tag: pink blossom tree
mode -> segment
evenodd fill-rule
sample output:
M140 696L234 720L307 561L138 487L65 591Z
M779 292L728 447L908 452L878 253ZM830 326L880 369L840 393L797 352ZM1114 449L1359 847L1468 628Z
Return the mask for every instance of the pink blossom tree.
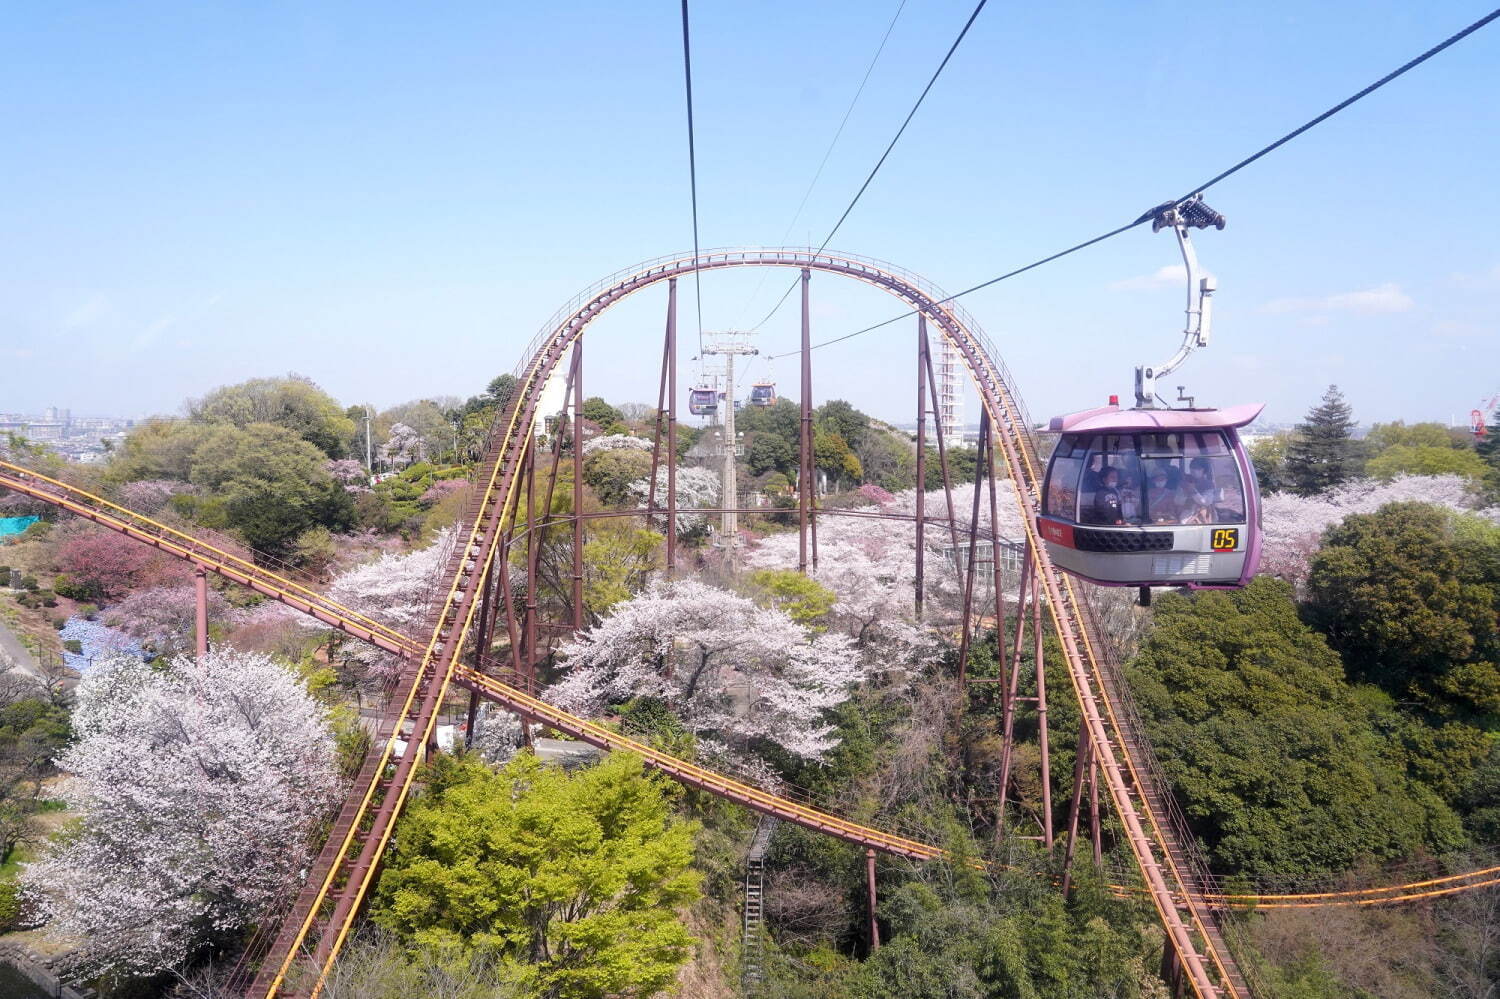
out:
M69 525L61 532L57 552L57 563L74 585L91 591L98 597L106 600L116 598L137 587L183 577L186 571L181 565L135 540L94 525L78 522Z
M351 459L336 459L325 462L324 466L333 480L352 492L360 492L367 491L369 487L369 473L361 462Z
M844 701L865 673L849 639L842 635L815 635L780 611L761 608L747 598L691 580L652 584L645 592L621 604L601 623L560 650L567 676L548 690L547 697L567 709L593 713L637 697L655 698L671 706L690 730L719 742L765 739L800 757L818 760L838 743L825 712Z
M125 656L99 664L80 683L72 722L78 739L57 761L69 775L62 794L82 819L76 830L55 840L43 857L23 870L23 885L57 933L86 940L80 973L152 974L179 966L210 939L246 925L294 886L309 858L309 837L334 806L339 789L334 747L323 709L288 671L269 657L219 648L202 661L181 655L162 669Z

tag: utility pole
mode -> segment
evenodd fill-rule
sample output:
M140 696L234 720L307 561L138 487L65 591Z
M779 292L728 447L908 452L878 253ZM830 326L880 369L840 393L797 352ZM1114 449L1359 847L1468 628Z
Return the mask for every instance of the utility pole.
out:
M703 355L719 355L725 357L725 400L721 425L721 451L723 462L721 474L721 504L722 508L719 544L731 552L737 546L737 475L736 460L739 448L735 426L735 392L734 369L736 356L750 356L758 354L758 350L748 343L748 333L734 332L705 333L711 344L703 349Z
M371 409L367 404L365 407L366 439L366 446L367 468L370 474L371 485L373 485L375 476L373 462L372 435L372 414Z

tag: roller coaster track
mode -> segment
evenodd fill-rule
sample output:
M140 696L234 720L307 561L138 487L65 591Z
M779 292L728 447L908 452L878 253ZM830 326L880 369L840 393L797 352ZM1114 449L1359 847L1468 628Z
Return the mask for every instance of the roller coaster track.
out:
M1035 502L1042 474L1026 414L997 355L967 313L915 276L866 258L799 250L735 250L656 259L606 279L582 294L544 327L518 371L518 389L489 437L448 570L452 582L433 616L431 633L425 644L357 613L219 543L197 538L20 466L0 461L0 485L59 507L242 585L409 660L376 741L306 885L262 964L250 994L268 998L289 993L293 962L309 949L320 972L313 995L346 939L401 807L413 787L420 747L432 741L439 706L451 685L461 686L589 744L637 753L651 766L680 781L781 819L883 852L919 860L943 856L942 848L848 820L666 754L550 705L525 689L459 663L478 604L477 591L496 555L499 532L519 500L518 485L542 386L586 326L609 306L640 289L699 270L776 265L835 273L872 284L900 298L938 327L961 354L981 395L1023 513L1035 567L1067 661L1069 676L1117 814L1141 876L1145 894L1151 899L1195 994L1203 998L1249 995L1225 938L1227 909L1384 904L1438 896L1500 882L1475 879L1500 868L1383 889L1263 896L1230 893L1208 874L1163 782L1110 651L1072 580L1054 570L1036 533ZM506 669L482 662L488 673Z

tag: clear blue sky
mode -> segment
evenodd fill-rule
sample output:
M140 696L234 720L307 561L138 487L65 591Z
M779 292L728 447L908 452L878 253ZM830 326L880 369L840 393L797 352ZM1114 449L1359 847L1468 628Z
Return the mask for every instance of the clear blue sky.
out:
M219 384L295 370L349 403L470 394L513 365L534 332L574 292L619 267L691 246L678 10L676 3L297 4L25 4L10 9L0 46L0 411L69 405L76 413L163 413ZM953 291L1118 224L1214 173L1484 13L1484 2L990 4L833 246L894 261ZM1219 278L1215 340L1181 375L1202 403L1266 400L1272 420L1293 420L1337 381L1363 420L1461 418L1481 396L1500 391L1500 26L1492 26L1214 190L1208 199L1231 223L1198 239L1204 262ZM696 4L694 42L702 245L777 245L898 1L815 3ZM964 300L998 345L1038 417L1129 393L1132 365L1168 356L1180 336L1182 287L1152 277L1178 260L1171 237L1145 228ZM790 242L818 242L840 213L970 11L970 0L910 0ZM912 328L904 323L818 354L817 387L888 419L910 420ZM602 318L590 335L588 389L619 401L653 399L664 291L642 295ZM880 293L825 277L815 281L815 336L832 337L900 311ZM703 305L707 328L754 323L790 279L774 271L747 309L758 275L706 278ZM789 306L761 334L768 353L794 345L796 314ZM792 365L770 367L784 387L796 384Z

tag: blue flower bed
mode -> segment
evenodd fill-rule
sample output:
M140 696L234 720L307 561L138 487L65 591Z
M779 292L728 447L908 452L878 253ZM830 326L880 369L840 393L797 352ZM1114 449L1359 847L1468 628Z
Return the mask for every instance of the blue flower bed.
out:
M78 615L69 618L59 633L62 640L78 640L82 648L81 654L64 650L65 665L85 675L96 660L113 654L126 653L148 661L152 658L133 638L121 631L97 621L91 621Z

